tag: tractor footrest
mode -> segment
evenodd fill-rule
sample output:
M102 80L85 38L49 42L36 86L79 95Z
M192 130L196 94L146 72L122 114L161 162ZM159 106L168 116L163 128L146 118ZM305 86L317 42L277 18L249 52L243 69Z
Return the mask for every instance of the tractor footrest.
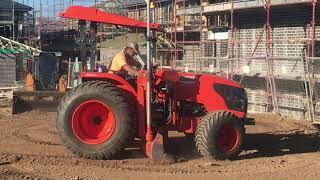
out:
M243 121L244 125L255 125L255 119L253 118L244 118Z

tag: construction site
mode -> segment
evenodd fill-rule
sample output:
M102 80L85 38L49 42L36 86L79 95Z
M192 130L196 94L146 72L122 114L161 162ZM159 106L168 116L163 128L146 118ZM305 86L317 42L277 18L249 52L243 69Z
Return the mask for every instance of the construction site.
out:
M0 0L0 179L187 179L201 178L252 179L319 179L319 174L314 169L318 169L320 142L319 130L320 120L320 8L317 0L137 0ZM112 72L113 62L122 51L128 59L128 48L133 50L133 57L140 65L134 70L127 70L133 77Z

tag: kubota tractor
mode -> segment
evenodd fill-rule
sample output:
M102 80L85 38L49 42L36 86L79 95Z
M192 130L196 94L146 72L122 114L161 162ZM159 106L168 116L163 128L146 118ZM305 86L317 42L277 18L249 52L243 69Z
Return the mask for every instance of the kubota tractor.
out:
M245 91L237 82L213 75L189 73L180 73L171 69L164 69L153 67L151 74L151 90L148 96L147 90L148 74L146 70L141 70L142 76L137 78L137 84L135 88L124 79L114 74L94 72L81 72L82 84L70 90L61 101L57 113L57 127L58 133L64 145L78 156L93 159L112 159L119 153L135 138L146 140L146 155L154 159L159 159L165 150L163 146L163 141L167 136L167 131L176 131L183 132L188 135L194 135L194 140L197 148L202 155L218 159L231 158L238 155L241 150L245 132L244 125L248 122L246 118L247 110L247 97ZM146 121L148 113L146 106L149 95L151 98L151 121Z

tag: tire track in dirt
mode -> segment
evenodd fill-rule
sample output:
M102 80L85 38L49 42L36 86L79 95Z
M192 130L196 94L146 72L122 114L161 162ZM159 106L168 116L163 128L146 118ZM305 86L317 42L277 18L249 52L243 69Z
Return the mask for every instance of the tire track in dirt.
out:
M143 152L136 148L128 150L122 155L114 160L90 160L78 158L66 149L60 146L55 128L54 118L55 114L41 113L36 113L29 113L22 116L8 116L0 120L0 137L2 145L0 148L0 179L47 179L46 176L64 179L78 177L88 177L88 174L96 171L100 172L102 177L108 177L109 173L116 175L121 175L127 173L137 174L142 176L151 174L162 175L174 175L174 177L179 177L179 175L214 175L230 177L231 175L240 176L244 179L249 176L252 177L281 173L286 177L288 174L293 173L295 168L300 168L302 173L307 169L303 167L318 167L316 150L320 139L316 131L313 127L300 122L283 120L283 117L278 118L274 116L266 115L257 115L258 120L257 125L248 127L249 131L248 137L249 138L248 146L236 161L213 161L196 156L190 149L191 145L185 143L182 136L177 138L170 145L172 157L168 157L164 161L158 162L154 162L144 156ZM8 141L7 136L14 137ZM37 176L34 172L38 173L40 177Z
M44 180L48 179L48 178L35 175L31 173L22 172L12 167L8 166L6 167L0 167L0 179L4 179L4 180L8 179L9 180L13 179L30 180Z
M50 142L39 140L32 138L28 135L20 135L19 138L26 141L39 145L48 145L57 146L61 146L61 144L57 144L57 143Z
M31 168L33 165L58 166L63 166L72 167L76 166L85 167L91 167L102 168L110 170L118 170L125 172L130 171L128 172L147 173L156 173L163 174L161 173L172 174L200 174L215 173L219 172L215 170L209 170L198 168L195 170L190 170L189 167L176 167L177 163L175 162L167 162L173 160L169 160L160 162L153 162L152 160L146 159L141 160L140 162L136 161L131 162L126 160L107 160L103 161L82 159L75 157L70 156L48 155L23 155L11 154L1 155L7 157L11 157L18 158L20 164L28 164Z
M219 175L227 173L234 173L243 171L244 170L233 169L235 170L223 168L223 161L220 166L221 161L213 162L206 159L200 159L195 163L191 163L187 161L182 163L178 162L154 162L148 159L143 159L139 161L119 160L106 160L104 161L83 159L72 156L50 155L17 155L22 159L19 161L20 165L31 167L34 166L44 166L67 167L79 167L102 168L111 171L132 172L140 174L152 173L159 174L165 174L190 175L195 174L200 175L213 174L217 174ZM15 154L11 155L6 156L18 156ZM283 162L282 167L285 167ZM282 168L279 165L277 168Z
M11 155L7 154L1 154L0 157L0 179L15 179L32 180L49 179L30 173L23 172L11 166L12 165L17 164L22 160L23 156L12 154Z
M49 129L51 128L47 127L44 127L38 124L34 124L27 127L28 131L26 131L26 133L21 132L23 131L15 131L14 134L18 139L21 139L25 141L30 142L34 144L41 145L62 146L61 145L61 144L53 142L41 140L30 136L33 134L46 134L50 135L55 136L57 135L55 131Z

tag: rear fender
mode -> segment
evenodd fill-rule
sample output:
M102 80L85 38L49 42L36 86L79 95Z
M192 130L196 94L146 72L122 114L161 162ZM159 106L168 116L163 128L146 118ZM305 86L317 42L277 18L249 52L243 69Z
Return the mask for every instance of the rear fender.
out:
M82 79L82 81L91 81L95 80L106 81L110 82L120 88L125 92L124 95L127 96L128 101L131 105L132 109L132 112L137 112L135 113L137 121L136 128L137 137L144 139L146 134L145 123L145 106L144 91L142 83L144 82L144 78L138 78L137 81L139 91L138 92L124 79L117 75L108 73L87 72L83 72L79 74Z
M83 82L88 81L98 80L111 82L113 84L118 87L122 89L136 99L137 93L135 89L125 80L119 76L109 73L90 72L82 72L81 71L80 76Z
M131 111L134 112L138 112L137 105L137 93L135 89L125 80L121 77L113 74L107 73L87 72L82 72L80 75L81 78L83 82L90 81L98 80L101 81L105 81L109 82L113 84L119 88L123 90L124 93L123 93L126 98L128 103L130 103ZM136 117L138 120L138 115Z

